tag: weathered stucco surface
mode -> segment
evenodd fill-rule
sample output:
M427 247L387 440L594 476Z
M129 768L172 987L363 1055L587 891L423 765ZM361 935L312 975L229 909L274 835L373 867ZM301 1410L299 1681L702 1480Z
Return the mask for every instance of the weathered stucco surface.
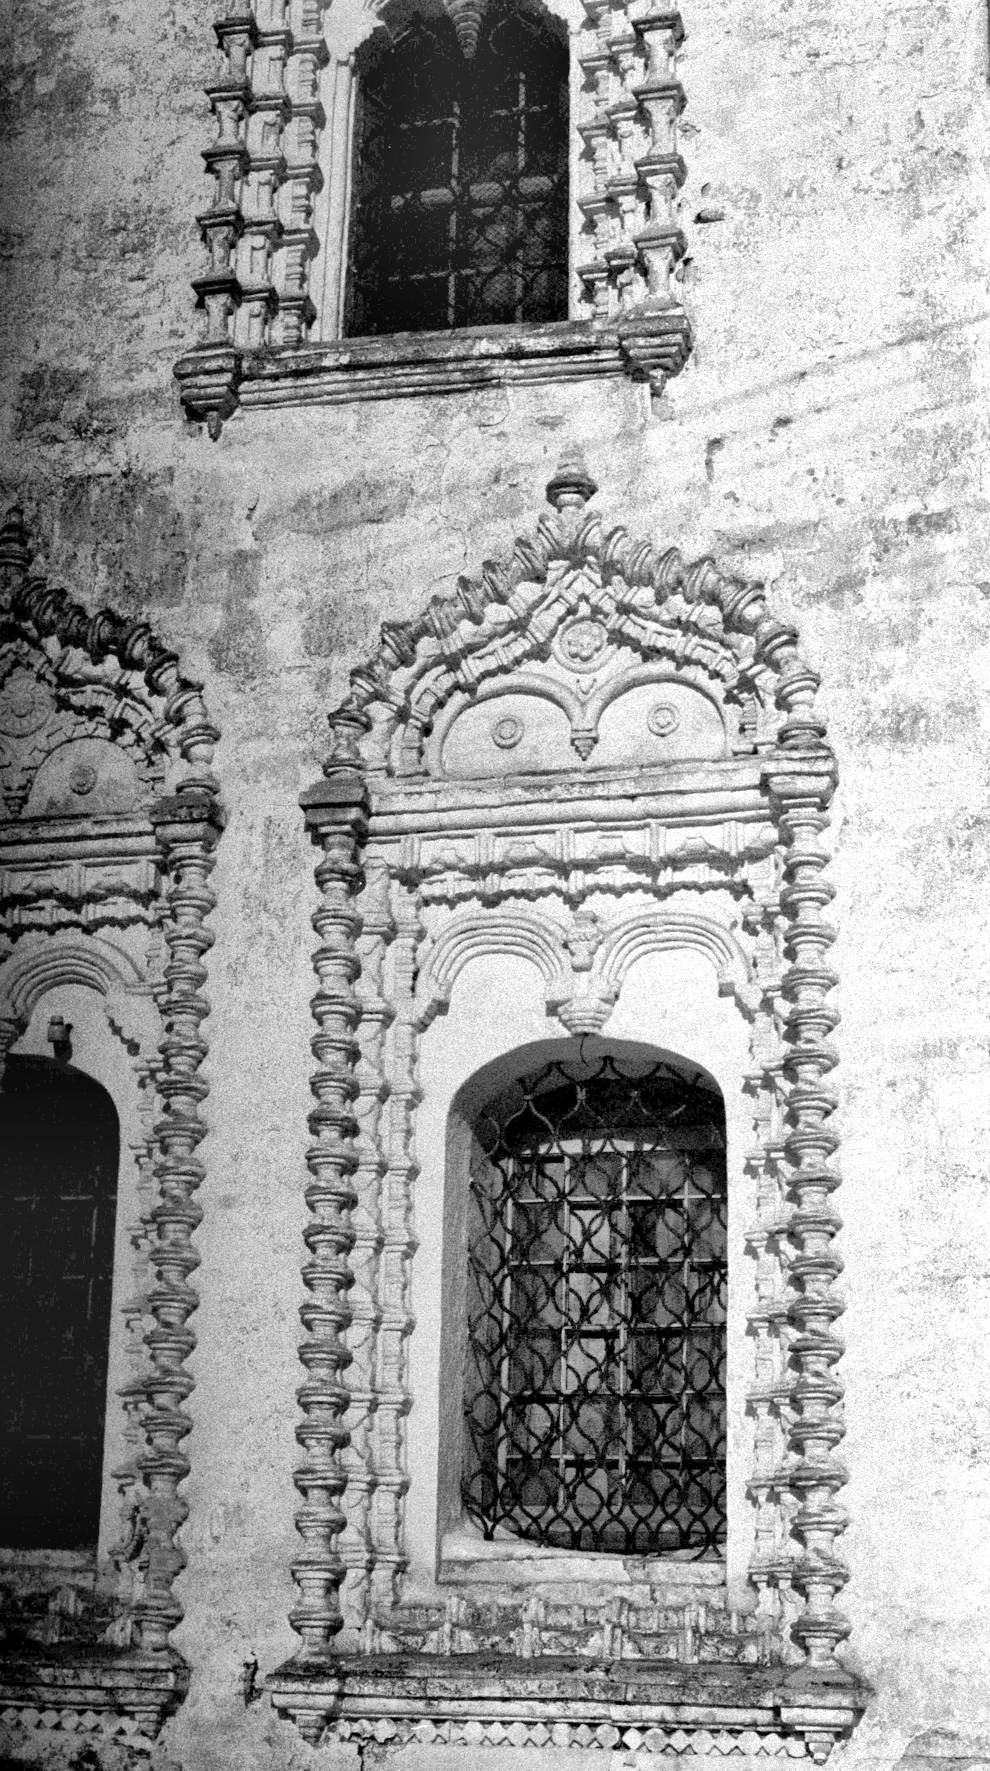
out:
M180 1648L194 1669L190 1696L152 1755L158 1771L244 1771L358 1764L355 1750L311 1752L259 1694L260 1681L291 1649L292 1482L314 887L296 796L319 766L325 714L385 618L404 617L531 525L562 442L583 444L609 517L767 584L778 616L795 619L817 668L842 775L836 845L842 1025L848 1498L854 1657L877 1693L843 1760L848 1766L977 1771L990 1761L990 1374L983 1329L990 1306L987 892L990 881L990 579L987 16L972 0L686 5L687 294L698 339L693 359L650 418L644 393L624 380L235 416L216 446L180 416L170 369L194 331L190 291L210 60L207 23L194 0L117 7L106 0L7 0L2 179L7 296L0 311L5 491L21 498L47 570L87 604L146 616L203 682L223 735L217 760L229 817L215 876L208 1160L199 1286ZM470 1749L380 1749L362 1761L408 1771L464 1771L479 1759ZM65 1741L65 1762L112 1771L121 1753ZM543 1763L540 1753L489 1749L489 1771ZM612 1755L547 1753L546 1764L602 1766Z

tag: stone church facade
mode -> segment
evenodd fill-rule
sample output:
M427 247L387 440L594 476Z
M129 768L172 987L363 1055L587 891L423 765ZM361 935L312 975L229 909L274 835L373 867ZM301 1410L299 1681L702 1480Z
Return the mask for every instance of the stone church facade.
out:
M4 1328L0 1538L0 1763L104 1771L710 1766L980 1767L990 1757L987 1280L987 599L987 18L973 5L665 9L619 0L241 0L210 20L191 4L47 8L12 10L5 107L4 499L0 512L0 1017Z

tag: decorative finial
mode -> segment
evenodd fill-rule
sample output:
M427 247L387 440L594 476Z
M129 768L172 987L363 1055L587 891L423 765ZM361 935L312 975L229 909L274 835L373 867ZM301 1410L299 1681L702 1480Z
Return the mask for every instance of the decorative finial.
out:
M30 561L30 550L28 544L28 535L21 507L14 504L0 526L0 568L21 577L26 574Z
M443 0L444 7L454 26L458 41L465 59L470 60L474 57L478 44L482 20L486 6L486 0Z
M555 471L546 488L547 499L561 515L568 510L580 511L598 489L596 482L590 476L582 449L576 446L568 446L562 453Z

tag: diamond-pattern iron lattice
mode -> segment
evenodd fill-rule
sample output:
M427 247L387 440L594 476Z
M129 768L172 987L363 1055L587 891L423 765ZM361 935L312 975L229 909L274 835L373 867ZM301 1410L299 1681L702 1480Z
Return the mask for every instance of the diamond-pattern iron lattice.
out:
M590 1067L557 1063L514 1084L478 1116L470 1182L473 1219L469 1251L463 1504L490 1539L499 1527L540 1544L592 1551L700 1556L717 1553L725 1537L725 1324L727 1279L724 1108L712 1084L660 1062L638 1070L606 1055Z
M504 0L489 0L474 56L464 56L450 18L417 15L393 43L371 39L367 66L360 74L347 330L351 336L566 318L567 301L567 54L552 21Z

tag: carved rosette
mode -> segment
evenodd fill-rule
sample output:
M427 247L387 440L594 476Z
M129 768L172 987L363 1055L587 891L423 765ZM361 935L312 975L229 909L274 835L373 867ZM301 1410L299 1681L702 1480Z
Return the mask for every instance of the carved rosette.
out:
M198 1301L188 1279L197 1262L191 1239L200 1214L193 1196L203 1172L197 1149L204 1134L206 975L202 959L212 939L204 924L215 903L208 882L222 821L212 759L218 735L198 690L144 622L127 622L107 609L92 613L27 571L28 551L20 512L13 512L0 532L0 667L9 662L51 688L49 724L26 738L35 776L49 746L64 746L78 732L104 746L101 757L133 756L138 797L108 815L92 764L70 771L69 784L84 813L97 806L105 849L92 862L99 890L89 898L86 873L72 857L72 817L51 819L34 888L17 887L31 914L18 914L7 930L8 957L0 972L0 994L12 1003L62 982L81 984L104 998L108 1019L131 1053L136 1097L127 1135L135 1167L132 1289L123 1308L128 1382L124 1391L123 1458L115 1472L123 1503L123 1538L115 1554L123 1569L119 1610L102 1639L106 1654L128 1648L146 1667L160 1667L141 1698L108 1664L104 1683L128 1715L140 1703L142 1728L154 1730L185 1687L182 1665L167 1638L182 1614L172 1583L184 1560L175 1538L186 1509L178 1488L189 1467L180 1445L191 1425L184 1406L193 1382L186 1364L195 1342L189 1319ZM5 864L22 874L17 802L3 827ZM59 1714L72 1712L77 1681L68 1674L52 1703ZM22 1703L0 1668L0 1702ZM99 1661L88 1663L90 1688L104 1680ZM22 1032L25 1014L13 1012L4 1021ZM117 929L127 929L129 945L117 946ZM107 920L115 927L110 941L99 932ZM148 930L142 942L132 924Z

